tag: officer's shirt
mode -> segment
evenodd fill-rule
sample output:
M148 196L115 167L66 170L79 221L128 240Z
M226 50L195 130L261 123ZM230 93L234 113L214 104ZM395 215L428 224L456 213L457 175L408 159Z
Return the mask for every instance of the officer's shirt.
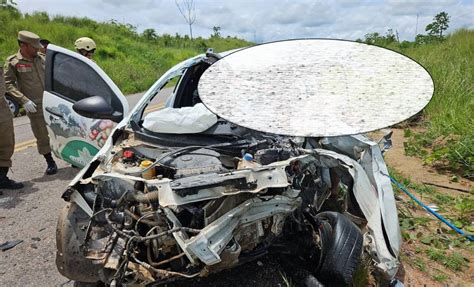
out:
M32 60L24 58L18 50L18 53L7 58L7 62L5 64L5 75L6 89L8 93L18 99L21 104L25 104L28 100L32 100L36 105L41 105L43 96L44 86L45 60L44 54L40 53Z

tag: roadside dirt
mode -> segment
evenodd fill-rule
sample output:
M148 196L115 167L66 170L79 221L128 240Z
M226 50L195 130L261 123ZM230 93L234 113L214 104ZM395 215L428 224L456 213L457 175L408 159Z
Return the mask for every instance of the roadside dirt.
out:
M420 184L426 182L434 184L448 186L452 188L456 188L466 190L474 190L474 182L468 180L460 177L458 182L451 181L453 174L441 174L432 168L423 165L423 161L419 158L406 156L404 152L404 141L405 141L403 129L393 129L393 134L392 138L393 144L392 148L385 154L385 159L388 165L405 177L410 179ZM456 196L461 192L446 188L436 187L437 190Z
M469 262L469 267L462 272L456 272L451 271L441 264L430 259L424 254L420 254L419 250L426 247L418 241L404 241L401 252L406 273L405 278L405 286L473 286L474 278L474 252L462 250L463 255ZM392 138L393 144L392 148L385 154L385 158L387 165L406 178L418 184L429 183L451 187L449 188L434 187L438 192L455 197L463 195L471 196L470 195L450 188L457 188L470 191L474 189L474 182L461 178L456 182L451 181L453 175L448 173L444 174L440 174L432 168L424 165L420 158L406 156L404 152L404 141L405 141L403 129L393 129L393 134ZM415 258L424 257L420 259L427 263L425 272L418 269L414 263ZM433 220L429 225L430 233L437 233L441 225L438 220ZM441 271L449 277L442 283L433 280L433 275ZM417 216L432 216L423 210L419 208L413 214ZM402 194L403 201L408 201L408 197ZM448 254L454 250L447 250Z

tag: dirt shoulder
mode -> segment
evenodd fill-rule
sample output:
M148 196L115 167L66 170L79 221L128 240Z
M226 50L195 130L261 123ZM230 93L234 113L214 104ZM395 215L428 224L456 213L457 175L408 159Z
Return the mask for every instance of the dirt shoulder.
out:
M453 174L445 173L447 174L441 174L432 168L427 166L423 165L423 161L419 158L415 157L406 156L404 152L404 143L405 141L403 129L393 129L393 134L392 138L393 144L392 148L385 154L385 160L388 165L402 175L418 183L428 182L433 184L442 185L465 190L474 190L474 182L461 178L460 177L457 183L452 181ZM459 195L459 192L444 188L436 187L439 191L449 193L455 195Z
M470 286L474 280L474 253L472 244L455 234L445 225L418 206L412 204L409 198L401 192L400 196L403 203L399 202L399 213L403 238L401 257L406 271L405 282L406 286ZM474 182L460 178L458 182L452 182L453 174L441 174L432 168L424 165L421 159L405 155L404 148L405 137L403 129L393 129L393 146L385 155L386 164L403 177L418 185L429 183L445 186L450 188L444 188L437 186L423 185L433 191L424 193L413 189L409 190L426 204L435 203L440 209L439 213L451 220L460 217L455 205L459 198L466 198L472 202L474 195L451 189L455 188L469 191L474 189ZM458 261L459 265L451 265L451 258L455 258L458 254L462 254L462 258ZM467 218L472 226L472 210L468 210ZM435 199L443 198L447 198L444 206ZM409 215L404 218L404 211L408 211Z

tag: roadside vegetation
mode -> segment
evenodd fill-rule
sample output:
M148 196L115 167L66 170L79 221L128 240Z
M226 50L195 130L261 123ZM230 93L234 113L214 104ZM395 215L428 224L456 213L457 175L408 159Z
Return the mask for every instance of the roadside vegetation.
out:
M86 18L55 16L51 16L44 12L38 12L31 14L23 14L12 5L0 5L0 59L0 63L4 62L6 57L18 51L17 34L19 30L28 30L33 32L57 45L74 50L74 43L77 38L86 36L94 39L97 45L97 50L94 59L112 79L125 94L145 91L149 88L156 79L174 65L181 61L193 56L203 53L209 48L213 48L216 52L220 52L232 49L251 45L252 43L233 37L222 38L216 27L210 29L210 38L204 38L199 37L192 39L187 36L163 34L159 35L152 29L147 29L142 33L138 33L135 27L129 24L123 24L113 20L102 23Z
M474 50L474 29L460 29L446 36L442 33L449 27L450 16L443 11L434 17L433 22L426 26L427 35L418 34L414 42L398 41L398 34L390 28L384 35L374 32L366 35L364 40L359 39L359 41L392 49L410 57L425 67L433 78L435 85L435 90L433 98L416 122L411 122L411 127L406 128L405 135L406 139L405 150L407 155L422 157L424 163L441 171L448 171L455 174L452 180L456 181L459 175L472 180L474 179Z
M472 263L474 251L474 245L465 237L460 235L426 211L413 200L393 186L395 193L398 198L397 206L402 237L404 242L401 254L402 262L426 274L433 280L444 284L460 286L472 280L472 272L467 272L473 268ZM474 227L472 221L474 217L474 202L472 198L472 194L459 192L458 194L446 193L425 185L418 184L400 175L395 170L390 170L391 175L398 181L408 188L412 194L451 222L457 227L462 229L468 234L474 234Z
M448 36L444 41L430 43L408 48L399 48L399 51L415 59L429 71L435 83L435 90L434 97L425 110L425 118L421 123L422 130L418 132L407 130L405 134L408 139L406 149L406 154L422 157L425 163L441 170L450 170L469 179L474 179L474 79L474 30L460 30Z

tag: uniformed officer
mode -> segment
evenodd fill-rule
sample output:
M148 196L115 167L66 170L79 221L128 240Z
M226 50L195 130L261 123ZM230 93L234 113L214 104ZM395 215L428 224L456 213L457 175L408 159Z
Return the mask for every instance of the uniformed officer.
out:
M75 42L75 47L77 52L86 57L90 59L92 59L92 57L95 52L96 48L96 44L91 38L85 37L80 37L82 38L78 38Z
M3 68L0 67L0 131L2 131L2 135L0 138L0 189L19 189L23 187L23 184L10 179L7 176L8 171L12 164L11 158L13 154L15 145L14 136L13 117L11 111L8 106L4 95L6 91L5 83L3 73Z
M20 49L16 54L8 57L5 66L5 79L7 92L18 100L23 106L26 111L29 118L32 130L37 142L38 152L45 157L47 164L46 174L55 174L57 171L57 166L51 154L51 150L49 142L49 138L43 114L42 102L44 87L45 61L45 55L38 52L41 47L39 36L31 32L21 30L18 34L18 42Z
M46 39L41 39L40 42L42 46L43 47L39 49L40 52L44 54L46 54L47 48L47 47L50 43L50 41Z

